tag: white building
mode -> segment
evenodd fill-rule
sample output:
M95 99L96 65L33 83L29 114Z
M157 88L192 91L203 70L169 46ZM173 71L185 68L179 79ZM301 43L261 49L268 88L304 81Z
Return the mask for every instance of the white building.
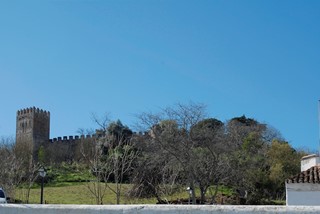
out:
M302 157L301 162L301 172L305 171L314 166L316 166L320 164L320 159L318 155L313 154L306 156Z
M290 178L286 180L286 205L302 205L315 206L320 205L320 160L319 156L315 155L309 155L302 158L301 163L301 173Z

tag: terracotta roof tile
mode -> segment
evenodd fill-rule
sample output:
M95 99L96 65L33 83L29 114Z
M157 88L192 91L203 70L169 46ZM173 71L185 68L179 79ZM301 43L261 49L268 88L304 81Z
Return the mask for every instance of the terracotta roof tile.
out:
M320 167L319 165L317 166L312 167L307 170L300 173L287 179L286 178L286 183L320 183Z

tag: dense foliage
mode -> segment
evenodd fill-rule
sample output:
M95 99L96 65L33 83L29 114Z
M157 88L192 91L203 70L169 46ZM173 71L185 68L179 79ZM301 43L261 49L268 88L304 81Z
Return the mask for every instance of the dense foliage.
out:
M300 172L300 159L306 153L294 150L274 129L251 118L244 116L232 118L224 123L218 119L205 117L204 106L195 104L184 105L178 104L172 108L168 108L157 114L144 113L139 116L140 124L144 124L148 134L137 137L136 145L141 151L133 178L135 186L132 190L131 195L147 197L154 196L158 198L159 203L164 203L165 196L173 191L179 185L191 188L190 195L194 203L214 203L217 191L208 191L209 187L223 185L230 186L237 192L238 199L237 203L254 204L270 203L271 200L283 200L285 196L285 178ZM195 189L199 189L201 194L195 195Z
M216 198L219 187L226 186L233 189L235 199L233 203L242 204L261 204L268 203L272 200L283 200L285 196L284 180L300 171L300 159L305 153L294 149L280 136L279 132L267 125L246 116L236 117L224 122L214 118L207 117L204 105L191 103L187 105L179 104L155 113L142 113L138 116L139 134L135 133L128 127L122 124L120 120L112 122L101 121L95 120L99 126L96 132L97 136L94 142L84 140L79 147L68 156L68 162L63 163L59 150L51 151L41 146L38 163L32 159L32 150L30 145L14 145L13 140L3 139L0 145L0 152L2 159L0 166L0 185L9 190L14 197L14 188L22 185L27 188L25 196L27 203L32 185L38 179L37 170L41 164L49 165L48 182L63 178L63 171L73 168L67 165L78 166L72 170L73 174L80 168L85 174L80 177L76 174L67 178L76 181L82 181L87 178L89 190L96 199L97 204L103 203L104 195L107 189L114 193L118 204L120 203L121 193L121 184L130 182L132 186L128 193L132 197L155 197L159 203L170 203L166 197L179 190L189 188L190 199L191 203L217 203ZM112 181L115 185L109 186Z

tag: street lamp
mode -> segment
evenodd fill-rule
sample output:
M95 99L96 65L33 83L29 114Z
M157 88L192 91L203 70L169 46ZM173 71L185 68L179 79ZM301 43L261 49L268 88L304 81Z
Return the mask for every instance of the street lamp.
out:
M46 171L44 167L42 165L39 170L38 169L39 174L42 178L41 183L41 193L40 204L43 204L43 194L44 182L44 178L46 175Z
M186 191L188 191L189 195L188 205L189 204L190 204L192 193L192 188L191 187L187 187Z

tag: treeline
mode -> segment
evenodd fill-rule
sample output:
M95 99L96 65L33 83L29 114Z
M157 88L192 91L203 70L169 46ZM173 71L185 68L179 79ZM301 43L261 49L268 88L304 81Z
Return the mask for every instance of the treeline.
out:
M3 139L0 148L0 155L3 161L0 162L0 185L11 191L14 196L14 188L22 185L26 187L25 196L27 204L32 185L38 178L37 171L40 165L57 167L63 162L69 164L77 164L90 170L91 176L87 187L96 200L96 204L101 204L108 188L115 194L118 205L120 201L123 183L131 183L132 187L127 194L132 197L156 197L159 203L170 203L167 199L172 193L188 188L191 203L215 204L219 186L226 186L232 188L234 192L241 200L236 203L249 204L264 204L274 200L285 199L285 179L300 172L300 159L306 153L294 149L283 139L278 131L267 125L245 116L236 117L224 122L207 116L205 106L201 104L190 103L190 104L178 104L155 113L142 113L137 116L137 128L139 134L135 133L128 127L122 124L120 120L111 122L106 118L100 119L94 118L98 128L95 132L95 139L79 141L77 145L60 145L41 146L35 159L32 145L15 145L11 139L10 143ZM92 177L96 181L93 186ZM117 185L109 185L110 181ZM87 134L83 129L81 134Z
M156 196L160 203L165 203L165 196L175 190L176 186L180 185L191 189L190 193L193 203L197 203L195 198L200 197L200 203L214 203L217 192L217 188L213 191L208 191L209 187L223 185L231 187L237 192L242 199L242 203L251 204L261 204L271 200L285 198L285 179L300 172L300 159L305 153L294 149L280 136L279 132L267 125L250 118L244 116L232 118L225 123L214 118L207 118L205 112L205 106L193 103L188 105L179 104L173 107L167 108L156 114L144 113L137 116L140 120L139 124L145 127L148 135L138 137L133 141L140 152L132 175L134 186L131 193L137 196ZM194 194L197 187L200 191L200 195Z

